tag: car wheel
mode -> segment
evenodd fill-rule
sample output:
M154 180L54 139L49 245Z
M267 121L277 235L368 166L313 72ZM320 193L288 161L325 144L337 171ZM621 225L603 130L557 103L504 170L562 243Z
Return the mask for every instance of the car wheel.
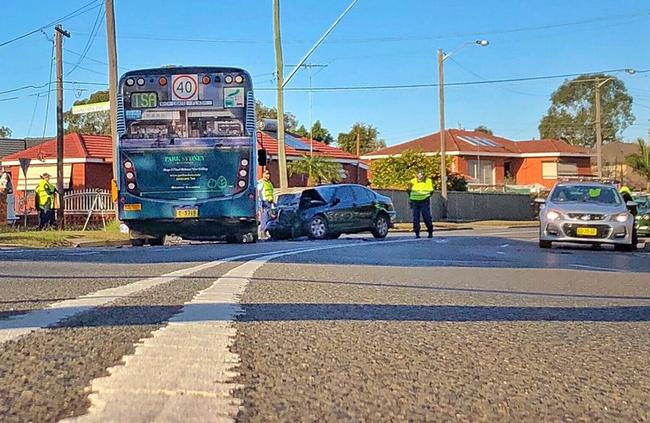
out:
M372 235L376 238L381 239L385 238L388 234L389 226L388 218L383 213L378 215L375 219L372 231Z
M131 245L134 247L140 247L144 245L145 241L144 239L131 239Z
M165 236L163 235L162 237L154 238L150 238L148 241L149 245L152 246L160 246L164 245L165 240Z
M552 242L550 241L543 240L539 240L539 247L545 249L547 249L552 247Z
M308 227L308 234L309 238L314 239L325 239L328 234L328 225L327 221L323 215L317 215L310 220Z

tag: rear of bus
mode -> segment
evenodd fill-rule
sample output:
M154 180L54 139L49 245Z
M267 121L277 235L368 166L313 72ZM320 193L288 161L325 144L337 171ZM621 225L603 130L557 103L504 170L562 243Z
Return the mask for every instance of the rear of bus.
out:
M141 243L145 238L160 244L165 235L173 234L189 239L220 239L252 241L256 232L255 203L255 171L256 167L254 98L249 74L242 69L213 67L170 67L127 72L120 81L118 103L118 168L119 218L129 227L132 239Z

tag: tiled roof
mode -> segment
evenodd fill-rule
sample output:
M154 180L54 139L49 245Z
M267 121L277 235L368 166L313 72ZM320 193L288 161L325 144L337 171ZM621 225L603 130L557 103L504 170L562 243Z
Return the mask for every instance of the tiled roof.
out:
M511 155L537 153L543 153L590 154L587 149L570 145L560 140L551 139L524 141L514 141L481 132L451 129L445 131L445 139L446 151L474 154L478 151L485 153ZM387 156L399 154L407 149L427 153L436 153L440 151L440 131L433 134L400 144L384 148L364 155L367 159L376 156Z
M305 150L298 150L285 143L285 152L288 157L300 157L309 153L308 149L311 143L315 155L325 157L336 159L347 159L356 160L358 157L341 149L315 140L311 141L307 138L294 134L288 134L297 139L308 148ZM257 142L259 147L265 149L267 153L274 156L278 154L277 133L269 131L257 131Z
M623 163L626 159L626 157L632 154L639 153L639 144L635 142L634 143L613 142L607 143L602 145L602 155L604 163L611 164L617 163L619 164Z
M44 141L40 139L20 139L0 138L0 158L26 149L34 146L39 144Z
M516 141L516 146L521 153L542 153L555 152L566 153L589 154L591 153L587 148L571 145L563 141L555 139L543 139L539 140Z
M111 159L112 155L112 140L111 136L101 135L84 135L76 133L72 133L64 135L64 154L65 158L75 159L86 158L94 158ZM22 158L42 159L56 158L56 138L52 138L39 145L2 157L2 161L15 160Z

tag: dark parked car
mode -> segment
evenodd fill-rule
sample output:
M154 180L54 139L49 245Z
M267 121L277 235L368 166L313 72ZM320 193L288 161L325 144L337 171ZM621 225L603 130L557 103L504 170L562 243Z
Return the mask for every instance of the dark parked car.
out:
M269 233L273 239L285 239L306 236L313 239L332 239L337 238L343 233L354 233L370 231L375 238L385 238L396 216L391 199L381 195L361 185L346 184L344 185L326 185L306 189L298 193L280 195L277 204L277 216L269 225Z

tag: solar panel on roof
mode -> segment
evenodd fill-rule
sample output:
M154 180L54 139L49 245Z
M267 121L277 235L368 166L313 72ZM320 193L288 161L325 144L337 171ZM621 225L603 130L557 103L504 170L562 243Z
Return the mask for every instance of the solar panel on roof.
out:
M469 138L472 138L470 137L462 136L458 136L458 138L472 145L477 145L476 142Z
M496 147L498 145L491 140L483 137L469 136L463 136L465 137L460 137L473 145Z
M298 139L294 137L289 134L285 134L285 144L292 148L296 150L300 150L309 151L310 149L309 145Z

